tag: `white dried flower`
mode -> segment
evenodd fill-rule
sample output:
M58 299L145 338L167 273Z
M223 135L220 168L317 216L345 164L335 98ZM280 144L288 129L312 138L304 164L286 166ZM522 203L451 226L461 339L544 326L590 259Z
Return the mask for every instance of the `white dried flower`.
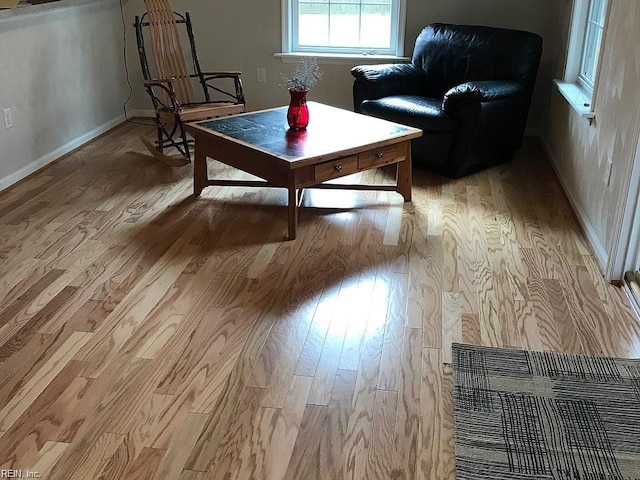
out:
M319 69L317 58L313 57L302 57L294 69L292 73L291 77L281 73L282 85L283 86L290 90L302 91L307 90L316 85L318 81L322 79L324 73Z

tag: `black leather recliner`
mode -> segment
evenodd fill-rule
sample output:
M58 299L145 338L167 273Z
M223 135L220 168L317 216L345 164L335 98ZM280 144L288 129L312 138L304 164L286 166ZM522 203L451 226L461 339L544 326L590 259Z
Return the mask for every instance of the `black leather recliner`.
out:
M412 159L415 166L454 178L507 161L521 145L542 50L542 37L528 32L486 27L433 24L424 29L417 38L411 63L403 64L367 65L354 67L351 72L355 78L353 89L354 111L423 129L423 136L412 141Z

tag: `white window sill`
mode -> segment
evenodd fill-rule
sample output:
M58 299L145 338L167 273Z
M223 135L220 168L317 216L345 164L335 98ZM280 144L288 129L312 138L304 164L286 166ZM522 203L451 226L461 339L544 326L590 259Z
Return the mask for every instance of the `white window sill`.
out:
M412 59L408 57L404 57L389 55L350 54L322 53L309 52L301 53L298 52L294 53L275 53L274 57L279 58L285 63L297 63L303 57L313 57L317 58L319 64L354 65L362 63L395 63L408 62Z
M590 122L595 118L595 114L592 103L592 99L584 93L584 92L577 84L565 82L558 80L554 80L554 83L559 91L575 111Z

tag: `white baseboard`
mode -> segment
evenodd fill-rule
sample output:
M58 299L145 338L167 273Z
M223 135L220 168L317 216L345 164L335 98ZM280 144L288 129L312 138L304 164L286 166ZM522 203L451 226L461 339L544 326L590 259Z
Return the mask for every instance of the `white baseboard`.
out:
M31 162L19 170L3 178L0 178L0 192L37 171L55 160L77 148L125 121L124 116L119 116L63 145L51 152Z
M551 164L574 211L592 249L602 271L606 273L609 257L608 252L597 236L595 230L583 209L571 193L558 169L556 160L549 147L545 138L541 135L534 135L539 138L551 162Z

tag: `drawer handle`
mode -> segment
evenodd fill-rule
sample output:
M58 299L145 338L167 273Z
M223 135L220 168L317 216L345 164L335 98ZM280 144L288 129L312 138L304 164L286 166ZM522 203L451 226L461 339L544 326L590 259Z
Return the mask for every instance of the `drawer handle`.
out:
M335 169L337 172L341 172L342 171L342 167L341 165L337 165L336 164Z
M378 152L380 153L376 153L376 157L379 159L382 159L384 157L384 153Z

